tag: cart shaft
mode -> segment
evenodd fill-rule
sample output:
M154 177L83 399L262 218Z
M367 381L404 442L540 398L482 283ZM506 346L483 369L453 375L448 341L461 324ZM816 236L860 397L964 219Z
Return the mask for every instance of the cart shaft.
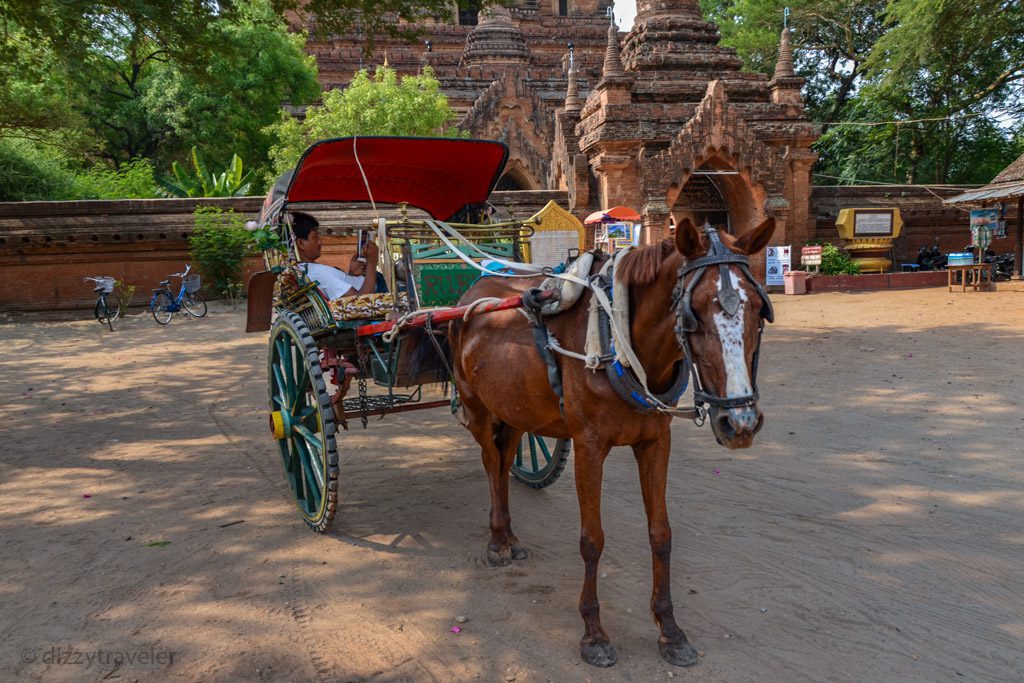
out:
M429 319L432 324L440 323L462 318L468 310L472 308L471 317L481 314L509 309L522 308L522 294L497 301L493 301L476 305L470 304L434 311L415 318L408 319L403 323L403 327L424 327ZM395 327L396 321L387 321L363 326L356 329L356 334L361 337L388 331ZM558 293L554 290L547 290L539 293L538 300L543 301L554 298Z

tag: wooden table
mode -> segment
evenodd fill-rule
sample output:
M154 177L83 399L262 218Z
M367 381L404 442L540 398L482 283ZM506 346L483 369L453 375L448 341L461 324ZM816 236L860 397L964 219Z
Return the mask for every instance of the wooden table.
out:
M961 292L966 292L967 287L972 287L974 291L978 291L986 271L988 272L989 279L991 282L991 264L980 263L982 264L951 265L947 265L948 281L949 292L954 291L954 287L959 286ZM957 282L956 272L960 274L959 282Z

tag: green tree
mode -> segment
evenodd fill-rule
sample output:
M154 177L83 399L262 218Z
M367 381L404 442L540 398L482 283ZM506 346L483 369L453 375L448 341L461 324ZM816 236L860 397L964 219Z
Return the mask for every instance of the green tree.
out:
M282 102L305 103L319 95L312 59L301 51L305 36L287 33L284 23L273 14L267 0L247 0L236 5L233 13L214 22L204 30L215 37L220 49L186 66L180 63L142 28L122 17L113 18L76 74L74 83L83 94L83 115L102 142L98 153L116 165L132 158L152 158L158 167L166 167L175 159L185 160L192 145L200 145L206 158L218 164L226 162L236 150L242 150L256 167L265 165L270 139L261 131L276 119Z
M992 117L1000 110L1024 114L1024 6L1012 0L890 0L885 17L892 28L876 42L866 66L872 83L865 87L863 96L884 104L893 111L897 119L908 120L906 182L950 182L962 145L971 143L972 132L990 139L994 135Z
M421 74L401 77L391 67L379 66L371 77L365 69L358 72L346 89L325 92L322 105L308 108L304 121L300 122L286 114L270 130L279 142L270 150L275 172L281 173L295 166L303 151L311 144L319 139L357 135L458 136L464 134L452 125L457 116L450 106L430 68L426 67Z

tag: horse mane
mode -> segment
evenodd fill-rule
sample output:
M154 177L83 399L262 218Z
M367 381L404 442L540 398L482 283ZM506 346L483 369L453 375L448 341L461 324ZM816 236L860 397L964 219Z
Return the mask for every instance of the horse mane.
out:
M617 279L628 285L646 285L652 283L656 280L659 268L664 259L676 251L675 243L669 239L665 239L659 244L649 245L633 250L623 256L617 268Z

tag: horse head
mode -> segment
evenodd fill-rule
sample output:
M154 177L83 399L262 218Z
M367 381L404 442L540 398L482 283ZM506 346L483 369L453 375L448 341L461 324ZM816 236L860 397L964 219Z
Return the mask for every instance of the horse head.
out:
M675 245L686 261L681 268L675 294L676 336L693 368L695 400L707 405L713 431L720 444L732 449L749 447L763 423L763 415L759 409L756 379L757 362L764 323L773 319L772 307L766 293L750 273L747 256L763 250L774 232L774 219L768 218L754 229L736 237L719 232L708 226L701 232L686 218L676 228Z

